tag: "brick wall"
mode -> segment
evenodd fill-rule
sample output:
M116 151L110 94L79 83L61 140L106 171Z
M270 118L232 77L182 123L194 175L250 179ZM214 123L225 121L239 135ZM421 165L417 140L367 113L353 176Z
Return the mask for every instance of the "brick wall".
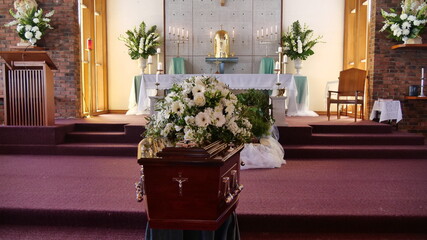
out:
M80 103L80 44L79 46L80 36L78 20L78 0L37 0L39 7L44 9L45 13L53 9L55 12L51 20L52 25L54 29L49 31L37 45L47 48L48 54L59 69L54 71L55 105L56 110L55 114L55 118L73 118L81 116ZM5 0L0 2L0 51L11 51L10 46L15 46L20 40L14 29L3 25L13 19L7 11L12 8L14 0ZM0 86L0 96L3 91L2 83ZM3 82L2 75L0 80Z
M405 100L404 97L408 95L408 89L410 85L420 85L421 68L425 67L427 72L427 48L401 48L392 50L391 46L402 43L386 38L387 34L384 32L379 32L383 25L383 20L380 10L384 8L387 12L389 8L400 9L401 0L377 0L372 2L373 6L373 16L370 28L371 33L370 40L369 58L370 62L369 71L369 80L370 110L373 104L373 100L380 98L390 98L401 101L403 119L399 124L399 128L407 130L411 132L418 132L427 134L427 100ZM427 31L422 35L424 43L427 43Z

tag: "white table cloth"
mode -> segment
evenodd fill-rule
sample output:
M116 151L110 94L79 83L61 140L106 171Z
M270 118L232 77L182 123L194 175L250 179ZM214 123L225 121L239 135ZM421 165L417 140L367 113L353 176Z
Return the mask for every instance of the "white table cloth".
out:
M239 90L246 89L271 90L275 85L277 81L277 74L211 74L203 76L215 76L218 80L223 82L233 89ZM141 75L135 76L129 99L129 110L126 114L147 114L149 111L149 92L156 88L156 75L152 74L143 74L143 80L141 81ZM279 74L279 80L282 86L286 87L286 94L288 98L287 103L287 116L299 116L304 114L298 111L297 98L298 92L293 75L289 74ZM181 82L186 79L193 76L201 75L203 74L175 74L171 75L167 74L159 75L159 89L170 89L173 84ZM138 102L136 95L136 91L139 91ZM308 109L304 109L304 111L309 111Z
M373 120L376 116L377 112L380 112L380 117L379 122L381 122L391 120L396 120L396 124L397 123L402 120L402 113L401 108L400 101L396 100L376 100L374 103L373 108L370 115L370 120Z

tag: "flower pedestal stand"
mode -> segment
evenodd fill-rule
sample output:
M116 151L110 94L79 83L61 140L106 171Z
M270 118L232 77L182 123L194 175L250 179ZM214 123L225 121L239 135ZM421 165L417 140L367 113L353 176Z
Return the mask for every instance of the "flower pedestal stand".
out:
M272 113L273 117L275 120L276 125L281 126L286 126L288 125L286 121L286 115L285 110L286 112L286 107L285 102L287 98L286 96L270 96L271 101L272 105Z
M145 157L144 153L138 162L141 166L141 182L136 186L140 191L138 196L143 196L144 203L146 208L150 228L155 229L205 230L217 230L234 211L237 206L239 195L244 186L239 184L240 168L240 155L243 145L233 148L227 144L217 141L203 148L195 147L165 147L153 157Z

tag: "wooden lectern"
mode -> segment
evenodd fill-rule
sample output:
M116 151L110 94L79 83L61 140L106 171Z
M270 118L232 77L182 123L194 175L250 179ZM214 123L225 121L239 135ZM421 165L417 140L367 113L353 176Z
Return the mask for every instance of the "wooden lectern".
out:
M45 51L8 51L6 52L0 52L0 56L4 59L6 63L3 67L4 93L5 121L5 125L40 126L54 125L54 115L55 111L54 104L54 89L53 74L51 70L58 70Z

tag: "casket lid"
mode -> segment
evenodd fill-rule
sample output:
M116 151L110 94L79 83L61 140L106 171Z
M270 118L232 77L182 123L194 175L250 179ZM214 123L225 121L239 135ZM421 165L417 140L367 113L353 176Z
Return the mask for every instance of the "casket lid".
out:
M203 147L192 147L188 148L182 147L165 147L161 151L157 153L158 158L142 158L138 160L139 165L140 164L156 162L160 162L165 163L165 161L171 162L192 163L222 163L229 159L228 158L232 156L243 148L243 144L237 147L232 148L226 143L217 141Z

